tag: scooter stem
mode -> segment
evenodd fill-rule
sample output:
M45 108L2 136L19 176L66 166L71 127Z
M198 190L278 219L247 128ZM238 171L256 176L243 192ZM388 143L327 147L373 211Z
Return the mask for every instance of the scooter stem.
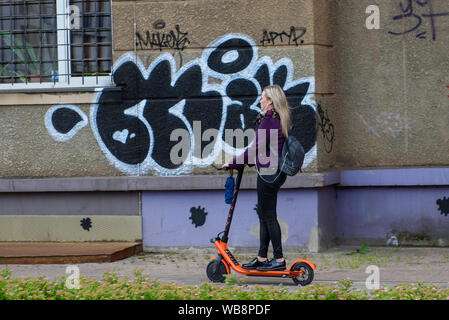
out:
M231 206L229 211L227 220L223 236L221 237L222 242L227 243L228 241L228 236L233 216L234 210L238 195L241 181L244 169L244 167L243 167L239 169L234 169L238 171L235 188L234 187L234 192ZM232 175L232 170L231 173Z

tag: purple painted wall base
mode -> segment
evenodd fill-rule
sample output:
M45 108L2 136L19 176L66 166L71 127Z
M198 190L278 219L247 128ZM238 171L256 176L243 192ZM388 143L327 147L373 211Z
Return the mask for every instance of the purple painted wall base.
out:
M224 201L224 191L155 191L142 193L143 239L144 246L211 246L210 239L214 237L220 232L224 230L229 207ZM313 189L281 190L278 195L278 217L283 233L283 246L307 246L311 240L311 233L318 224L318 200L317 191ZM229 246L246 246L255 247L259 246L258 229L258 217L255 209L257 201L256 191L252 190L241 190L237 202L231 227ZM198 216L192 218L192 213Z
M449 183L449 168L408 168L404 169L350 170L340 172L340 182L337 188L337 216L336 237L340 243L376 243L385 245L390 236L395 235L399 240L399 245L424 245L449 246Z
M440 187L434 188L382 188L338 189L337 213L338 217L336 236L344 243L367 241L385 244L388 238L394 234L399 238L399 244L421 245L449 245L449 218L439 210L438 199L444 204L444 198L449 196L449 188Z
M337 244L386 244L391 235L398 236L400 245L426 245L449 246L449 199L449 168L413 168L405 169L351 170L326 173L318 178L305 175L290 181L296 183L280 190L278 201L278 216L283 232L283 245L306 247L311 251L316 252ZM144 191L142 194L143 246L210 246L210 240L224 229L229 206L224 203L224 191L216 188L203 191ZM258 246L258 218L255 211L256 199L256 191L247 186L240 193L230 233L229 246ZM302 186L299 179L304 179ZM201 220L202 214L206 219Z

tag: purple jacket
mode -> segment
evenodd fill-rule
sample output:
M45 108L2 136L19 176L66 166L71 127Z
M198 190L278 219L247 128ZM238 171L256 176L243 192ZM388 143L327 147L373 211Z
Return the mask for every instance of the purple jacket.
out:
M256 131L255 137L252 144L246 149L244 153L237 157L236 157L230 162L229 167L237 169L242 167L246 164L253 167L255 163L258 168L267 168L271 166L278 166L278 158L280 157L285 139L283 135L279 119L273 116L271 110L268 110L264 117L262 118ZM277 155L270 152L270 134L275 139L271 144L271 148L273 151L277 151Z

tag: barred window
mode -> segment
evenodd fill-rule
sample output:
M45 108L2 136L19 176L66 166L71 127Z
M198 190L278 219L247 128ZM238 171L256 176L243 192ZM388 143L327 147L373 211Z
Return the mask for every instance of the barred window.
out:
M111 0L0 0L0 88L22 88L103 86L111 84L112 52L111 19Z

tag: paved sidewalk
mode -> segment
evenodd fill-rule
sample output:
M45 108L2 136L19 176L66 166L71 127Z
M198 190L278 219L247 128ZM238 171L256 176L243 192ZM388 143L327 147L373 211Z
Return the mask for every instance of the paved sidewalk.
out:
M442 286L449 286L449 248L417 248L395 247L371 247L369 252L362 254L357 253L347 255L351 252L355 252L358 247L337 247L322 253L310 253L303 249L285 248L284 253L288 264L297 258L306 258L316 264L314 283L332 283L346 278L353 282L353 288L365 289L365 282L369 274L365 272L367 266L374 265L378 267L380 272L380 284L391 286L401 283L413 283L420 282ZM133 276L136 269L162 281L174 281L185 284L196 285L209 281L206 275L206 268L210 257L216 256L215 248L144 248L144 252L125 259L113 262L78 264L81 276L100 279L105 272L114 272L121 276ZM61 264L44 264L30 265L12 264L8 265L0 264L0 270L7 266L13 277L24 276L44 276L50 279L65 275L67 265ZM250 285L282 285L294 289L295 285L291 279L254 277L248 277L232 272L240 282ZM230 246L231 250L240 263L246 262L253 258L258 249L254 248L234 248Z

